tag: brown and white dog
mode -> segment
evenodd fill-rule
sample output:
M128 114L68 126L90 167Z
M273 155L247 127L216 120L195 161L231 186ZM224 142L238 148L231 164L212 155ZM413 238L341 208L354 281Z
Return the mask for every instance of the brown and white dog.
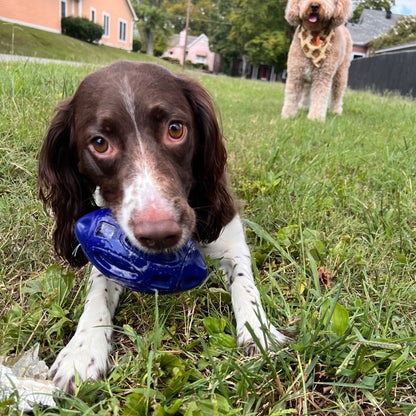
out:
M120 61L86 77L73 96L60 104L48 130L40 155L38 183L42 200L52 208L56 221L54 240L56 252L74 266L81 266L87 262L81 250L74 251L78 244L74 232L75 222L83 215L104 206L110 208L116 220L133 244L140 249L151 253L177 250L191 237L198 243L202 252L212 258L218 258L231 294L237 329L237 344L244 348L247 355L254 355L259 350L245 324L249 324L265 349L272 343L281 344L286 338L267 321L252 274L250 253L246 244L242 224L227 186L226 173L226 152L212 102L207 92L195 81L182 75L173 74L164 68L153 64ZM108 358L111 348L112 320L121 292L120 287L93 268L90 276L87 300L74 337L59 354L51 370L56 385L67 392L74 393L76 370L83 380L101 378L109 368Z
M287 76L284 105L282 111L282 117L286 119L295 116L299 108L309 108L308 118L312 120L325 121L328 104L330 100L329 112L342 114L343 96L347 84L352 48L352 41L348 30L344 25L349 13L350 5L350 0L289 0L286 10L286 19L290 25L297 26L289 51L287 66L288 76Z

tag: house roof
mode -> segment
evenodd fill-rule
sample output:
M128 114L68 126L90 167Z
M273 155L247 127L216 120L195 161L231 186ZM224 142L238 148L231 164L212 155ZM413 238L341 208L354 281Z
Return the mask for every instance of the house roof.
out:
M133 7L130 0L125 0L126 4L127 2L128 9L130 10L130 14L131 13L134 20L137 21L138 19Z
M416 42L410 42L412 43L408 43L394 46L387 48L382 49L375 51L375 54L379 54L388 53L413 51L416 50Z
M383 11L364 9L359 22L355 24L348 24L347 27L349 29L352 39L354 45L359 45L363 46L368 44L370 42L388 31L402 15L398 14L391 14L389 19L387 13Z
M184 49L182 44L180 44L181 37L180 39L180 34L175 34L170 38L169 43L169 47L175 47ZM188 35L187 38L187 49L188 49L195 43L199 40L204 38L208 40L207 36L204 34L202 34L198 36L194 36Z

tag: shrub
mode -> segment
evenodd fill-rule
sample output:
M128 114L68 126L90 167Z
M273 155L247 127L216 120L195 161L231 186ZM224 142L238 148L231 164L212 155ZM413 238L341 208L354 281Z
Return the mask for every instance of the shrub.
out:
M201 63L195 63L193 64L194 68L195 68L199 70L208 71L208 69L209 69L207 64Z
M163 58L162 56L162 59L171 63L174 64L180 65L180 61L179 60L168 56L164 56Z
M96 42L100 40L105 30L99 25L95 23L84 17L75 17L69 16L61 19L61 25L62 33L80 40L90 43Z
M192 61L188 60L185 61L185 66L190 69L194 69L199 70L208 71L208 65L207 65L203 63L193 63Z
M132 48L133 52L139 52L141 49L142 45L141 41L137 39L133 39L133 43Z

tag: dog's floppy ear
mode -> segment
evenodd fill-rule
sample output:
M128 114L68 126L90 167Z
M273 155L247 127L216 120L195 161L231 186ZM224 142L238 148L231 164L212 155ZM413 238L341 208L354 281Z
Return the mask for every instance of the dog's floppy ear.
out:
M234 202L227 185L226 170L226 161L227 157L222 134L217 119L213 103L209 95L199 83L187 77L180 76L183 90L191 106L194 116L195 127L197 131L198 138L193 159L193 174L194 182L189 197L189 203L196 213L197 218L196 231L196 237L200 242L208 243L217 239L223 227L232 220L236 213Z
M349 15L350 11L350 1L348 0L337 0L336 2L335 9L334 11L332 21L333 19L333 25L336 26L342 25L347 19Z
M81 266L88 261L81 250L74 251L78 244L74 231L75 222L84 214L96 209L92 196L94 187L77 169L78 160L73 135L73 112L71 99L67 99L57 107L55 116L52 120L39 155L38 176L38 184L40 197L46 206L50 206L55 216L54 247L58 255L65 259L73 266Z
M289 0L288 4L287 4L285 13L285 17L288 23L293 26L298 26L301 22L299 15L300 15L299 2L299 0Z

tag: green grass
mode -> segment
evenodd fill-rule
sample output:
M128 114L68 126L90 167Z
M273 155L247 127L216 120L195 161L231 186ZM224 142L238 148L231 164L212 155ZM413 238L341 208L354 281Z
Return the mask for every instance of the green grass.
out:
M148 60L153 61L155 58L142 54L134 53L120 49L102 45L93 45L61 34L53 33L6 22L0 20L0 53L5 54L11 54L35 57L64 60L96 64L103 64L110 63L118 59L143 60Z
M325 124L308 121L304 112L293 120L281 121L280 114L284 93L283 85L216 77L198 77L217 101L228 143L230 183L240 199L257 282L267 314L276 327L289 332L295 341L289 346L255 358L245 358L234 344L235 331L230 301L222 279L214 266L206 287L176 296L152 297L126 291L115 316L116 337L112 358L115 368L104 381L80 384L75 398L64 398L55 409L36 409L34 414L213 415L376 415L409 414L416 406L416 296L415 197L413 187L416 162L416 103L405 98L347 91L342 117L329 116ZM0 64L0 266L0 355L15 355L40 342L41 357L50 365L74 332L82 310L88 268L74 274L63 265L56 266L51 243L52 220L43 211L36 192L36 157L55 104L73 92L80 81L93 67L23 64ZM322 269L330 273L329 283L322 279ZM0 414L13 413L0 404Z

